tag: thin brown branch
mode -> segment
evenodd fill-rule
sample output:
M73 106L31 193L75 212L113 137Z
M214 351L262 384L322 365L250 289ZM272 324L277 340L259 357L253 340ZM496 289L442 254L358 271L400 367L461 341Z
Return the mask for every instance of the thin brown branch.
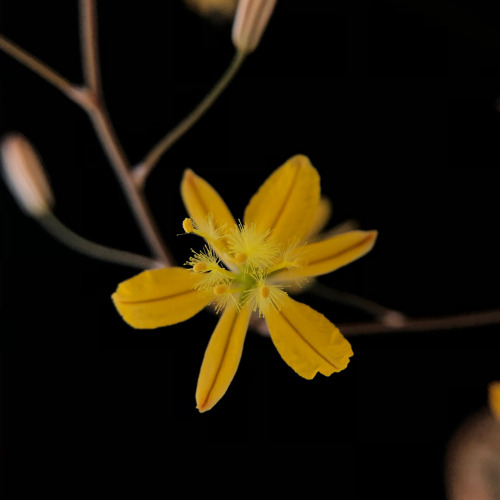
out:
M126 195L142 233L156 257L166 266L173 265L173 260L162 239L151 213L146 199L141 190L137 188L133 180L131 166L115 131L107 110L102 94L102 87L99 66L99 53L97 41L97 16L95 0L80 0L80 22L82 61L85 81L89 96L92 100L94 105L88 112L99 139Z
M377 320L384 324L391 326L398 326L405 320L406 316L401 312L386 307L366 298L350 293L334 289L319 282L315 282L307 291L312 294L335 303L343 304L363 311L371 315Z
M417 318L405 317L404 321L398 326L390 326L375 322L368 322L337 325L345 336L389 333L434 331L460 329L500 324L500 309L490 310L489 311L470 313L433 318Z
M500 324L500 309L495 309L482 312L469 313L433 318L415 318L404 316L398 316L398 321L382 323L377 321L354 323L338 324L336 325L345 336L394 333L436 331L440 331L469 328L486 326ZM269 335L269 331L266 323L264 319L255 315L251 318L250 327L262 335Z
M72 83L46 64L41 61L16 44L0 34L0 49L17 61L25 66L58 89L70 99L85 109L82 95L82 91L79 87Z
M80 0L80 17L81 21L80 25L81 47L84 80L87 87L97 100L100 100L102 96L102 90L99 61L97 21L96 4L95 0Z
M144 195L141 190L137 189L130 173L130 165L118 139L115 132L106 110L103 106L97 105L89 115L102 145L132 208L137 221L142 232L151 249L159 260L166 266L170 266L174 263L172 256L163 242L158 229L151 214L148 204Z
M63 77L58 73L23 49L4 37L0 34L0 48L16 60L30 69L59 90L88 113L101 143L126 195L127 199L144 237L157 259L166 266L173 265L173 260L162 239L150 212L147 202L141 190L137 188L132 178L130 164L117 137L107 112L104 102L92 91L86 88L80 88ZM92 24L96 22L95 10L92 15L86 16L85 21L91 25L82 29L82 33L93 33L95 29ZM94 72L92 78L99 78L99 72ZM97 88L101 87L100 82L92 84ZM98 50L94 45L96 55Z

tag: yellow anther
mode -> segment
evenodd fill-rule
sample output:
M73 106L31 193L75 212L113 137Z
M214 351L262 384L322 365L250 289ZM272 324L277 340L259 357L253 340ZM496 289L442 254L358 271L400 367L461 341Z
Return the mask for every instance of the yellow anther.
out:
M247 254L238 252L238 253L235 254L234 259L237 264L242 264L246 261L248 257Z
M182 224L183 228L186 233L192 233L194 230L194 226L192 220L189 218L185 218Z
M206 263L202 262L197 262L193 267L193 271L199 273L207 271L208 267Z
M260 288L260 294L262 297L262 298L266 299L269 297L270 293L269 287L265 285L261 287Z
M223 284L218 284L220 285L215 286L213 290L215 295L222 295L226 294L228 290L228 286Z

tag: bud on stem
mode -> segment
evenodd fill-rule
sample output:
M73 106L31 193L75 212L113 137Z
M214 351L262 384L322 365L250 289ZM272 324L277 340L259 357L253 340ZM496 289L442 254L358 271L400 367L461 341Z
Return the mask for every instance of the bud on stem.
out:
M40 217L51 211L54 201L49 182L38 155L28 140L20 134L15 133L7 136L2 141L0 149L1 153L3 175L6 183L21 208L29 215L35 217Z
M240 51L244 53L249 53L254 51L258 45L276 4L276 0L240 0L238 6L233 26L232 37L235 47Z

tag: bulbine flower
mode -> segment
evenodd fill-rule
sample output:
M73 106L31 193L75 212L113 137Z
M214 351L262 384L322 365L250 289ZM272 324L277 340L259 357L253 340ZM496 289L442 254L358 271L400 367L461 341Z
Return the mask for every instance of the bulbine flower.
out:
M189 215L183 222L184 231L204 238L206 245L201 251L193 253L185 268L177 267L146 271L120 284L112 298L123 319L135 328L154 328L174 324L188 319L212 303L221 315L204 356L196 393L197 407L201 412L211 409L226 392L238 368L251 314L258 313L267 323L271 338L284 361L302 377L312 379L318 372L326 376L345 369L353 353L350 344L327 318L310 307L291 298L286 289L310 278L331 272L361 257L373 247L377 235L376 231L352 231L310 244L305 243L319 218L323 217L324 207L320 200L320 179L318 173L306 157L298 155L290 159L270 176L251 200L245 211L243 222L236 222L223 200L210 184L190 170L186 170L181 186L182 196Z

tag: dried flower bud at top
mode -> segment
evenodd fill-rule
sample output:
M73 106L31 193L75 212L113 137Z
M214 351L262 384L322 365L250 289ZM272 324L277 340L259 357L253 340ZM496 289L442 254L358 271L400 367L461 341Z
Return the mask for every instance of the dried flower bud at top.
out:
M242 52L247 53L254 51L258 44L268 23L273 10L276 4L276 0L240 0L238 6L235 19L233 26L232 36L233 42L237 49Z
M199 13L201 15L223 21L232 19L236 10L237 0L185 0L188 6Z
M21 208L31 216L38 217L50 211L54 203L52 192L47 177L37 153L28 140L19 134L12 134L4 138L1 144L2 169L5 181Z

